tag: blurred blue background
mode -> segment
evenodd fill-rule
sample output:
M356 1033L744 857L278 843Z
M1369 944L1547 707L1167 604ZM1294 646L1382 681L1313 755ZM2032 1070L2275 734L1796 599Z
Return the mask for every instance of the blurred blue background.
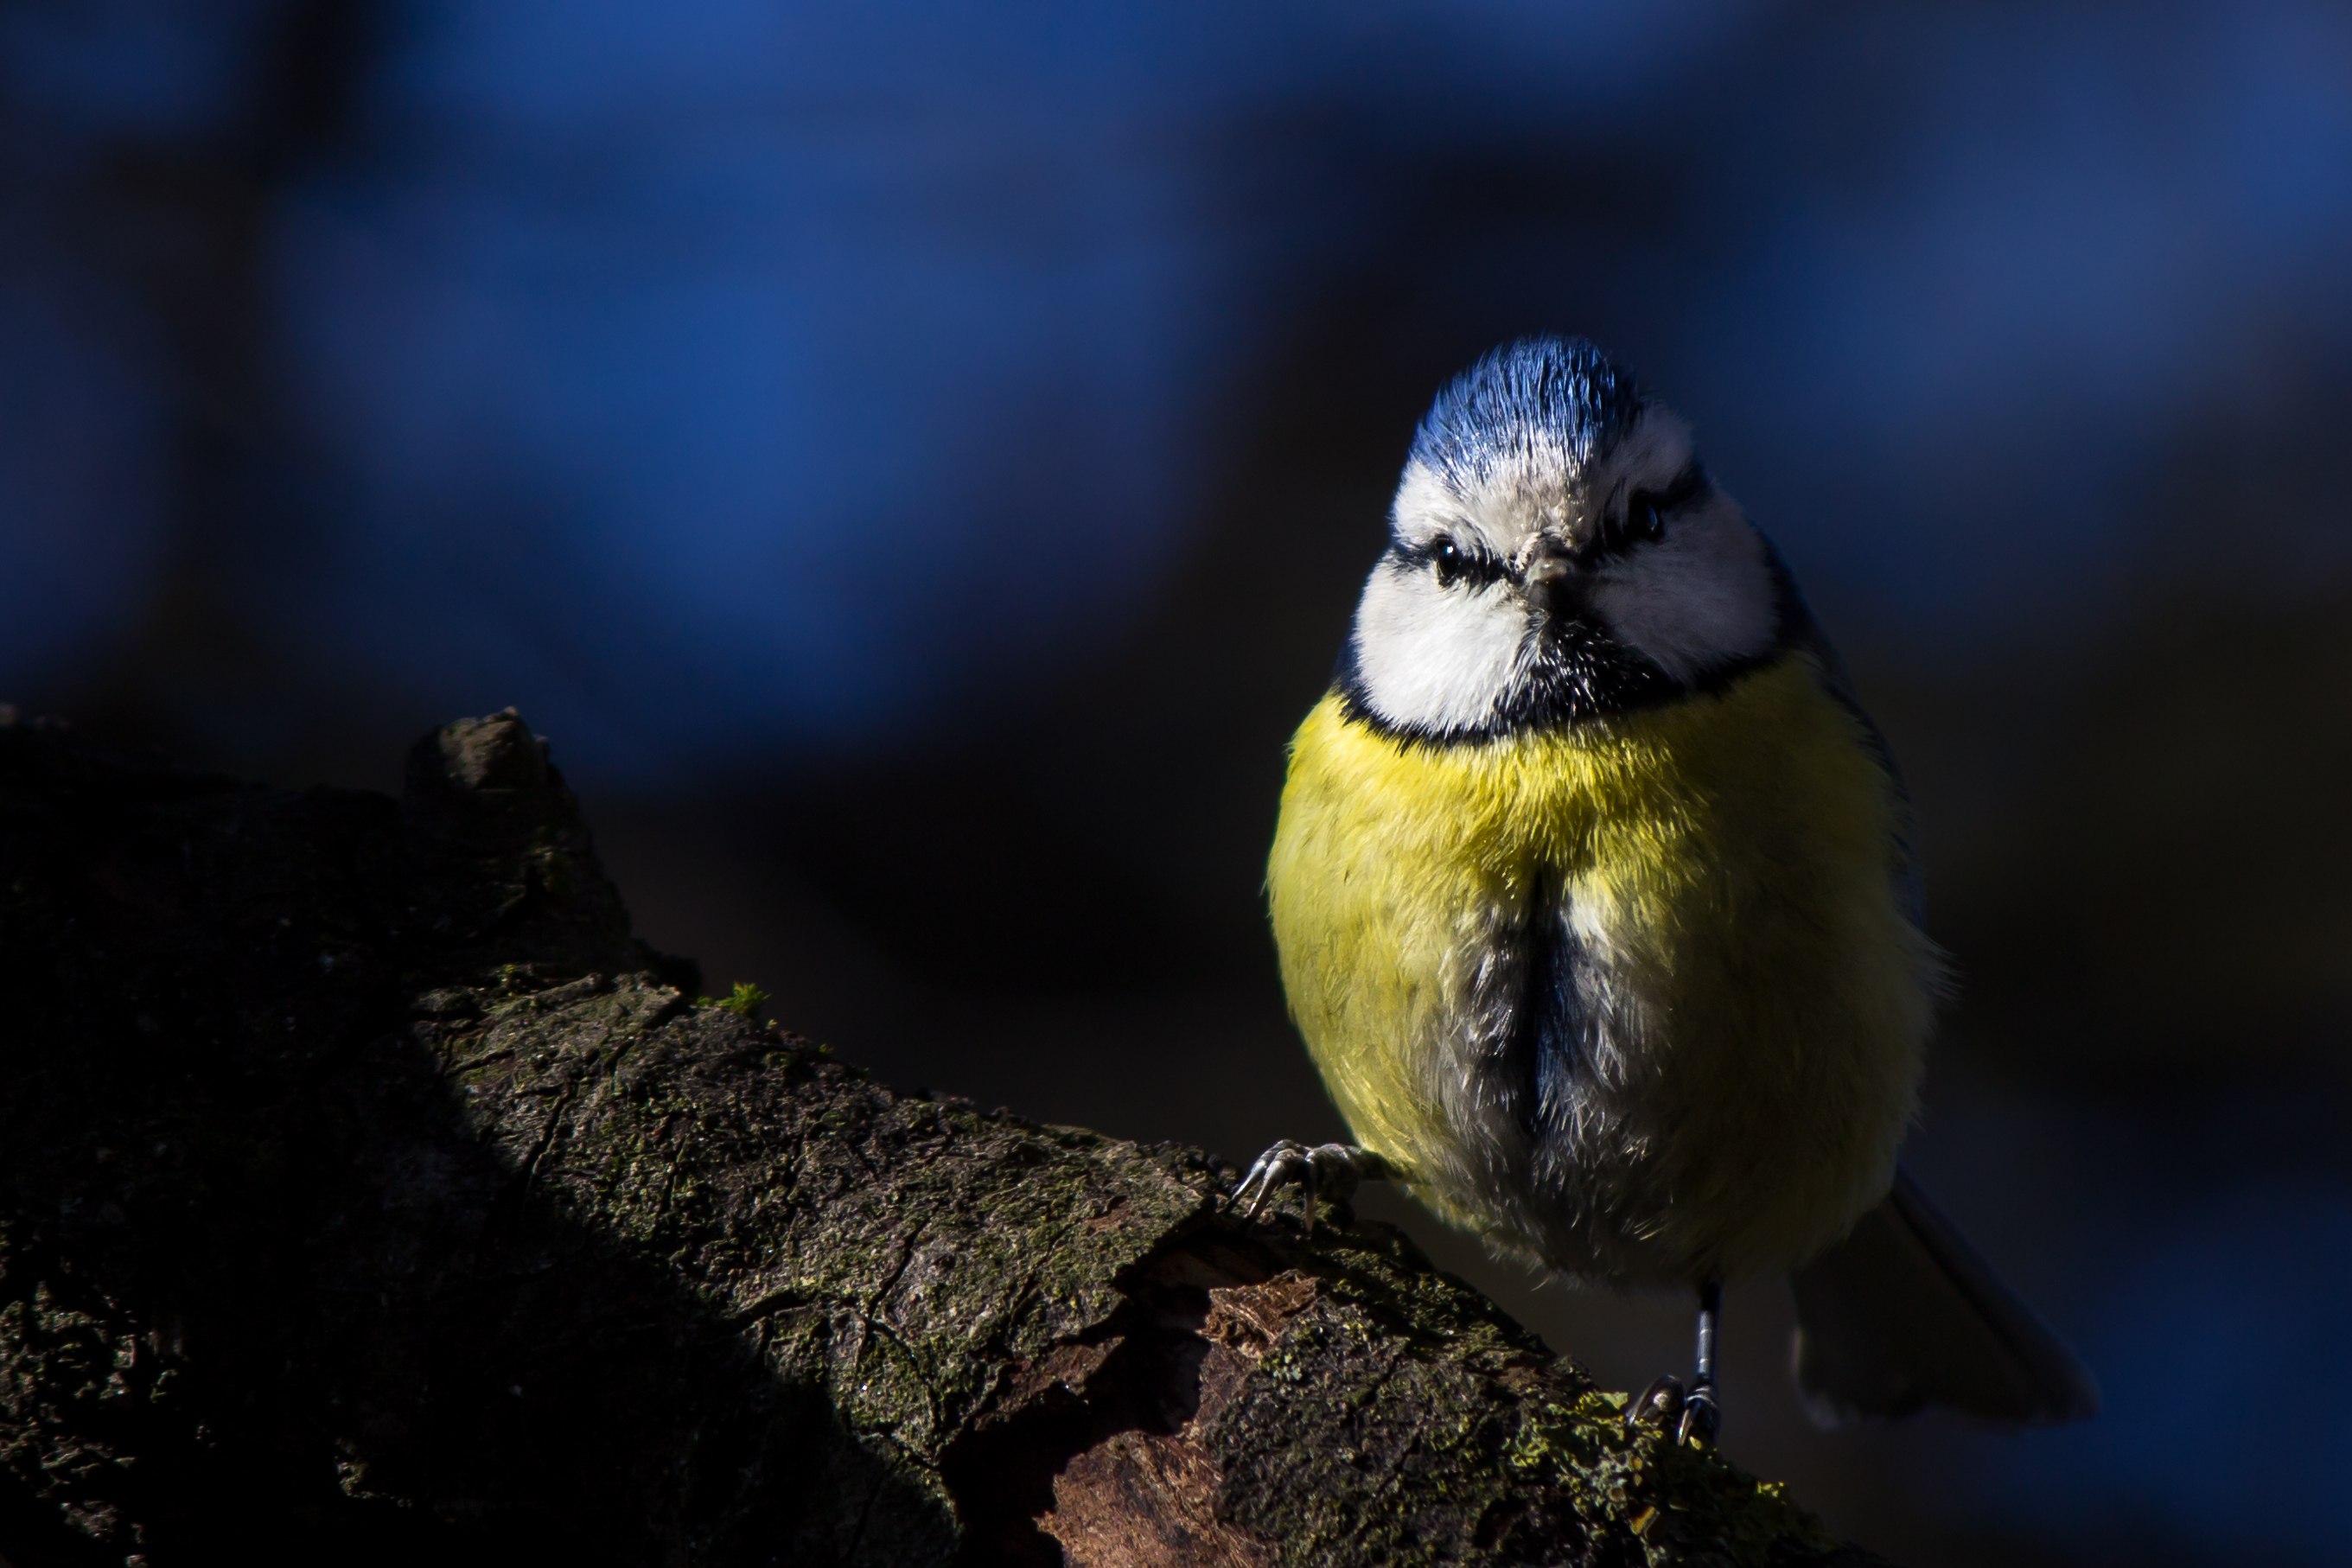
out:
M444 718L516 704L552 740L648 936L776 994L775 1016L895 1077L1053 1118L1249 1154L1276 1136L1338 1131L1284 1017L1257 889L1287 731L1322 687L1418 411L1444 375L1516 331L1582 331L1630 360L1695 419L1714 470L1784 545L1906 763L1924 816L1933 927L1967 978L1940 1044L1914 1164L2101 1371L2110 1409L2091 1426L2008 1440L1932 1419L1878 1436L1812 1434L1782 1384L1788 1310L1775 1285L1731 1295L1728 1449L1867 1544L1911 1564L2352 1562L2333 1483L2352 1460L2338 1325L2351 1287L2352 558L2339 482L2352 391L2352 12L2328 3L2101 5L1160 4L1060 8L441 0L21 0L0 13L0 697L201 763L281 778L389 785L406 740ZM1386 1196L1374 1203L1619 1387L1684 1358L1683 1305L1540 1289Z

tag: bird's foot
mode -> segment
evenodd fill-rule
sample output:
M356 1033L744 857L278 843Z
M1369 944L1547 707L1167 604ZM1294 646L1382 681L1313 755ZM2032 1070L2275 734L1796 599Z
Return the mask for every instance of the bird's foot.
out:
M1363 1179L1386 1177L1390 1168L1381 1157L1353 1145L1330 1143L1311 1147L1286 1139L1264 1152L1234 1191L1231 1201L1253 1220L1283 1186L1296 1184L1301 1188L1305 1225L1311 1235L1319 1203L1343 1211Z
M1713 1446L1720 1427L1721 1414L1715 1390L1711 1384L1701 1384L1691 1390L1685 1400L1676 1429L1677 1443L1683 1447Z
M1685 1388L1680 1379L1669 1374L1657 1378L1626 1405L1623 1412L1623 1426L1629 1436L1638 1426L1663 1426L1678 1422L1686 1400Z
M1629 1435L1638 1425L1671 1429L1679 1446L1712 1445L1720 1427L1720 1408L1715 1388L1711 1383L1702 1383L1686 1389L1681 1379L1668 1374L1655 1380L1624 1408L1624 1426Z

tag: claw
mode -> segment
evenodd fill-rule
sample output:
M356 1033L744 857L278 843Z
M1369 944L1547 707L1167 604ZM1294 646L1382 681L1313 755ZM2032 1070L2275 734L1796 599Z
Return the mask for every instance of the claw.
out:
M1624 1408L1623 1426L1629 1436L1638 1426L1671 1431L1678 1446L1711 1445L1720 1426L1720 1407L1712 1384L1701 1383L1687 1388L1678 1377L1668 1375L1657 1378Z
M1626 1406L1623 1415L1623 1426L1629 1436L1637 1426L1664 1426L1678 1421L1686 1407L1686 1398L1684 1385L1679 1378L1668 1374L1657 1378Z
M1686 1397L1676 1429L1676 1439L1679 1446L1712 1445L1720 1426L1720 1410L1711 1385L1701 1385L1692 1390Z
M1309 1171L1307 1149L1293 1141L1284 1140L1270 1147L1257 1160L1232 1195L1234 1204L1242 1208L1246 1217L1254 1220L1277 1188Z
M1254 1221L1281 1187L1295 1183L1302 1189L1302 1207L1305 1227L1312 1234L1320 1204L1344 1207L1365 1175L1385 1175L1388 1167L1378 1156L1350 1145L1329 1143L1311 1148L1291 1140L1283 1140L1265 1151L1235 1189L1230 1201Z

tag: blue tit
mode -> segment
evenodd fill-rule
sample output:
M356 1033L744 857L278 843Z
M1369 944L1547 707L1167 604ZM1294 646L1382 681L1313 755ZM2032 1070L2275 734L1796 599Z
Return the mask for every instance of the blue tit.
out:
M1931 1404L2017 1425L2087 1416L2097 1394L2082 1363L1990 1271L1897 1166L1944 971L1921 925L1906 794L1885 745L1775 548L1697 461L1689 426L1588 342L1539 338L1495 351L1443 390L1419 427L1332 686L1294 737L1267 883L1290 1011L1356 1142L1269 1149L1237 1193L1253 1215L1286 1184L1340 1202L1362 1175L1387 1175L1499 1252L1578 1279L1697 1291L1696 1376L1662 1379L1629 1408L1693 1441L1717 1430L1714 1332L1723 1282L1788 1274L1800 1309L1794 1372L1809 1410L1826 1422L1901 1415Z

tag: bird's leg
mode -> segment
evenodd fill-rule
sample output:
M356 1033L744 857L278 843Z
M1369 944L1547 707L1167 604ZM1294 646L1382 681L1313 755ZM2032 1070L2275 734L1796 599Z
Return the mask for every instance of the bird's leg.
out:
M1696 1439L1712 1444L1719 1429L1720 1413L1715 1373L1717 1338L1721 1300L1721 1281L1711 1278L1699 1285L1695 1376L1685 1403L1677 1430L1678 1441L1686 1446Z
M1711 1278L1699 1284L1695 1375L1689 1386L1672 1375L1659 1377L1625 1408L1624 1419L1628 1431L1637 1423L1674 1427L1678 1444L1712 1443L1720 1426L1720 1411L1715 1375L1717 1334L1721 1301L1721 1280Z
M1233 1202L1253 1220L1281 1186L1297 1183L1302 1189L1306 1229L1313 1231L1318 1202L1343 1208L1364 1179L1385 1179L1393 1173L1388 1163L1377 1154L1355 1145L1333 1143L1312 1147L1285 1139L1265 1151L1233 1194Z

